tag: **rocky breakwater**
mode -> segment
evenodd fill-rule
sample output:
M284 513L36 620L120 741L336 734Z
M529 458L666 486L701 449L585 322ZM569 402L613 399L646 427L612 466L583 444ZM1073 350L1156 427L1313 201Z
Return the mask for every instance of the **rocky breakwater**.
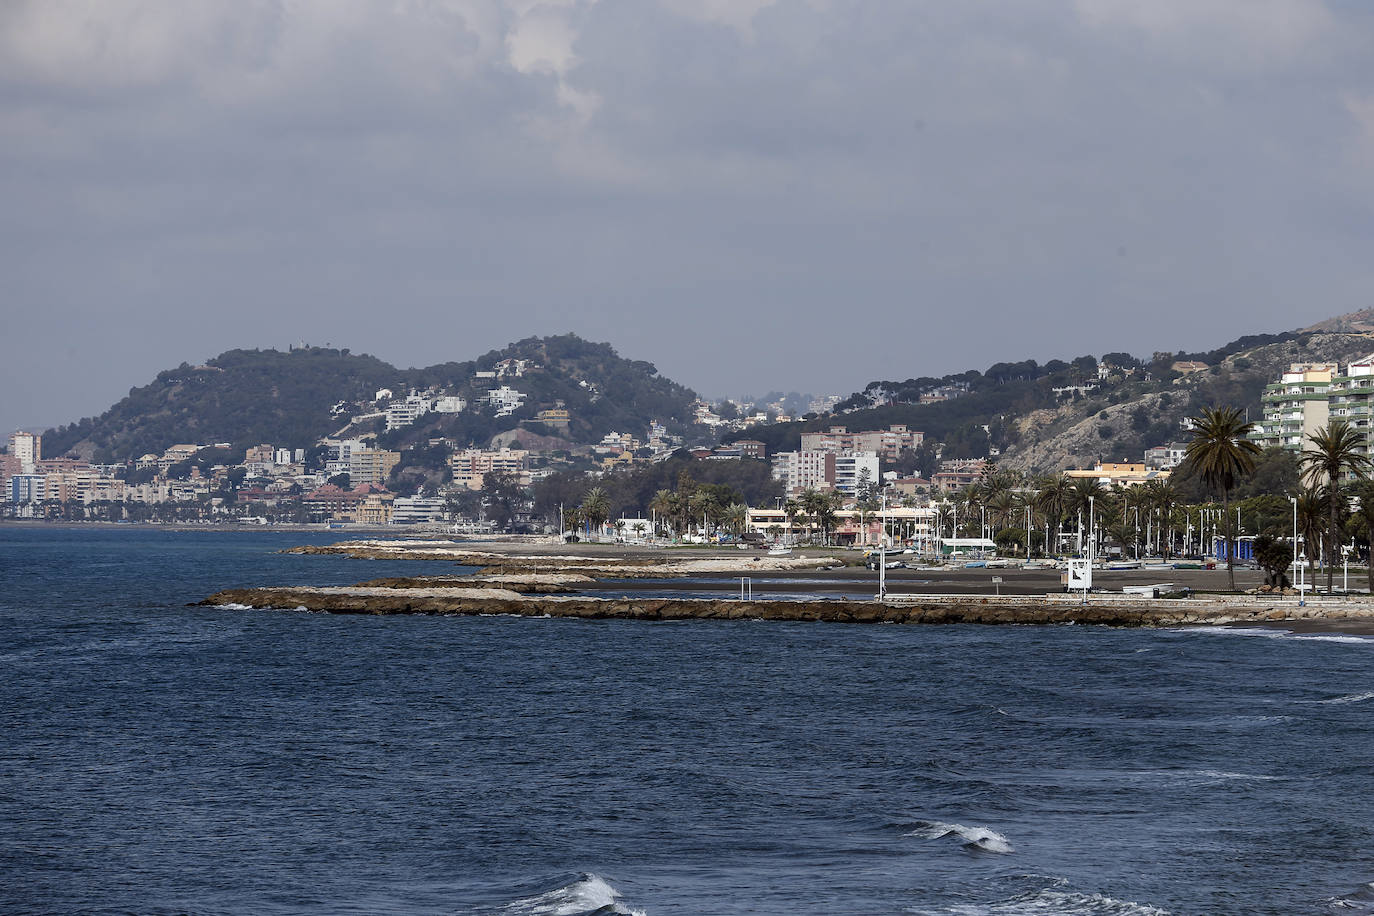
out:
M672 551L587 555L523 552L473 551L446 541L406 541L360 540L320 546L291 547L285 553L311 555L342 555L362 559L405 560L433 560L478 567L483 576L506 576L526 574L563 574L631 579L640 578L677 578L702 575L741 573L754 574L821 569L846 565L846 559L835 556L770 557L748 552L727 552L698 556Z
M230 589L212 595L201 604L234 608L292 608L343 614L505 615L639 620L750 619L803 622L1028 625L1074 624L1139 627L1273 623L1292 620L1341 618L1367 620L1374 616L1368 604L1321 608L1305 608L1243 598L1171 600L1116 598L1082 602L1062 595L1035 597L924 596L892 601L695 599L689 598L597 598L576 596L521 594L504 588L437 586L419 587L360 586L308 588L297 587Z

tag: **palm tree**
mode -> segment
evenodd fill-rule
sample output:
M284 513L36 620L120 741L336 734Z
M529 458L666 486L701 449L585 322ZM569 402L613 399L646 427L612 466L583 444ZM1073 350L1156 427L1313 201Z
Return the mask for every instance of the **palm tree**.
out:
M672 491L665 489L659 489L652 498L649 504L649 508L658 519L671 519L674 511L674 497Z
M1246 437L1255 425L1245 421L1240 411L1235 408L1203 408L1199 417L1191 418L1194 433L1186 451L1186 459L1195 469L1206 485L1221 492L1223 503L1223 524L1230 524L1229 495L1238 477L1252 473L1260 448ZM1234 549L1227 549L1228 586L1235 592L1234 569Z
M1370 468L1370 460L1364 452L1364 437L1349 426L1345 420L1336 419L1307 437L1312 448L1304 449L1299 459L1303 478L1310 486L1325 485L1328 499L1327 558L1327 593L1331 593L1336 554L1340 537L1338 522L1341 494L1341 482L1348 474L1364 476Z
M1090 529L1093 523L1092 517L1094 507L1102 502L1107 492L1099 480L1092 478L1078 478L1071 481L1066 506L1066 513L1071 515L1077 513L1082 521L1087 523ZM1090 542L1094 532L1090 530L1086 533Z
M1321 488L1305 487L1298 491L1296 509L1298 530L1300 541L1310 547L1310 552L1306 547L1299 552L1305 556L1305 564L1316 560L1317 546L1321 540L1324 524L1323 511L1325 507L1325 498Z
M1062 526L1062 522L1068 503L1072 486L1068 478L1058 475L1042 482L1035 497L1037 506L1046 516L1049 521L1053 540L1045 547L1046 553L1057 552L1058 536Z
M583 517L592 527L599 528L606 522L610 515L609 502L606 491L598 486L588 491L580 507L580 511Z
M795 541L794 525L796 517L803 512L800 502L795 499L789 498L784 502L784 510L788 523L787 528L789 540Z
M737 536L742 534L748 520L748 507L743 503L732 503L723 510L721 518L728 529Z

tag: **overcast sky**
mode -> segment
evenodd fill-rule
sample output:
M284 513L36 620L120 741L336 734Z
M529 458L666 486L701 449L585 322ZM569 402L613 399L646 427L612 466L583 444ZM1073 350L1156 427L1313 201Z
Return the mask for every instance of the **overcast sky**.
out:
M1280 331L1374 304L1374 5L1362 0L892 0L390 0L37 0L0 2L0 274L4 283L0 429L61 423L99 412L162 369L232 348L327 342L409 366L471 357L524 336L574 332L599 340L710 396L785 389L846 394L873 380L985 368L994 361L1212 347L1245 333Z

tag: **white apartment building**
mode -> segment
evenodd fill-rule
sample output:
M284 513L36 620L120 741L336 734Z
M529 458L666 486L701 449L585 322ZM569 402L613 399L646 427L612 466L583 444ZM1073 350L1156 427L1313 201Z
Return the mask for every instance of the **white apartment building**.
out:
M462 396L439 396L433 403L433 410L438 413L447 414L455 414L463 412L467 406L466 400Z
M836 454L834 488L850 496L855 496L861 481L868 480L876 487L879 482L879 458L876 452L868 451L842 451Z
M489 390L486 399L496 411L496 416L506 416L512 414L522 406L527 396L523 393L504 385L496 389Z
M1337 363L1298 363L1290 366L1277 382L1267 385L1262 398L1263 416L1249 438L1263 448L1278 447L1301 452L1308 437L1327 424L1330 414L1329 398L1332 393L1333 381L1340 373ZM1347 387L1344 394L1351 404L1359 396Z
M420 417L429 412L430 406L430 400L414 394L405 398L392 401L387 407L386 414L387 430L390 431L414 424Z
M869 479L876 483L879 479L879 460L876 453L844 450L803 450L776 454L773 459L773 478L784 482L788 496L794 496L807 489L826 490L837 490L853 496L865 471Z
M36 463L41 460L41 435L21 431L17 431L10 436L9 445L9 454L17 459L22 473L27 474L34 473Z

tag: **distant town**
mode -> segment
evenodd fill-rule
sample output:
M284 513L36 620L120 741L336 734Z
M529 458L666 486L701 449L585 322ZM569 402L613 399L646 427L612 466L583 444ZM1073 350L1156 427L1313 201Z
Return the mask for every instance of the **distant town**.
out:
M1241 489L1234 527L1199 479L1189 487L1174 480L1195 435L1190 418L1178 423L1175 438L1146 447L1136 460L1101 461L1035 477L999 466L996 446L981 456L949 457L920 430L894 423L880 428L851 428L842 421L853 408L834 396L799 403L696 400L685 434L657 421L572 447L562 438L575 417L562 400L537 409L531 426L547 436L514 429L481 448L437 436L398 450L380 447L378 439L413 427L428 417L479 410L496 419L527 407L526 381L541 368L525 359L505 359L472 374L486 394L469 398L441 388L375 391L370 399L332 403L335 432L309 442L264 442L236 451L232 443L187 441L121 463L98 463L69 454L45 456L42 433L16 430L0 458L0 516L20 520L405 528L476 534L522 532L610 540L672 540L781 544L818 541L831 545L899 544L931 552L1031 554L1083 549L1085 539L1116 555L1215 553L1217 538L1235 545L1220 551L1251 558L1255 535L1286 523L1289 491L1298 492L1299 461L1314 437L1336 421L1357 432L1366 455L1374 408L1374 356L1353 362L1295 362L1265 389L1262 417L1244 427L1270 491ZM800 448L776 451L748 432L791 421L798 411L834 422L800 432ZM922 403L952 402L966 393L954 382L921 392ZM1058 398L1082 397L1098 385L1089 381L1053 393ZM1205 363L1173 364L1179 378L1209 369ZM1104 359L1098 366L1101 381L1123 373ZM1321 515L1314 488L1303 516ZM1348 482L1364 476L1353 464L1342 475ZM1317 522L1307 521L1313 540L1322 538Z

